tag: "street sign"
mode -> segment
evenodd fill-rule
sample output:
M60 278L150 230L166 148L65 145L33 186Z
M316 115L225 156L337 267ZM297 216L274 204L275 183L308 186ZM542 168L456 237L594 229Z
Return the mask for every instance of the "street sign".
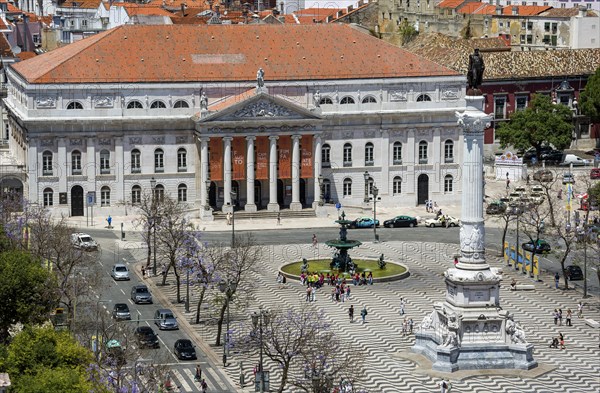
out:
M94 205L96 202L96 192L94 191L89 191L87 194L87 204L90 205Z
M337 202L335 206L337 210L341 209L342 206L341 203Z

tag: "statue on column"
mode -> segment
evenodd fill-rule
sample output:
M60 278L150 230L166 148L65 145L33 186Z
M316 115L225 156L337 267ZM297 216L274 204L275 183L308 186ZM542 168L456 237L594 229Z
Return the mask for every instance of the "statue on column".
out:
M203 110L207 110L208 108L208 99L204 91L202 91L200 99L200 109Z
M264 71L262 68L258 68L260 69L257 72L257 87L260 88L264 87Z
M321 96L319 90L316 90L316 91L313 96L313 99L314 105L317 109L318 108L320 107Z
M483 74L485 69L484 59L480 53L478 48L474 49L474 53L469 56L469 64L467 76L469 88L472 89L479 89L482 83Z

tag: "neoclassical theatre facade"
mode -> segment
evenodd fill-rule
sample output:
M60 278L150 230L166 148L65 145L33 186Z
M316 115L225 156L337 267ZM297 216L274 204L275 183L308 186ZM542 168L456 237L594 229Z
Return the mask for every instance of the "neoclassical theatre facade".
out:
M462 134L456 124L455 111L465 110L465 76L341 24L304 26L245 25L241 26L122 26L12 66L8 71L8 96L4 102L9 115L11 155L23 166L24 197L57 213L75 216L86 215L88 202L93 201L97 214L122 214L154 187L155 193L173 196L206 219L212 210L229 210L232 205L248 211L289 209L296 210L314 206L320 201L360 207L374 184L379 189L380 203L390 207L415 206L430 198L443 203L459 203Z

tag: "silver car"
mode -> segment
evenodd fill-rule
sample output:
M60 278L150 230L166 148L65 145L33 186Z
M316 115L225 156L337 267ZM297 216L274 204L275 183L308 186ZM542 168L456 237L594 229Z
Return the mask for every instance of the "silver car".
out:
M112 267L111 272L111 276L114 280L118 281L119 280L130 280L129 270L128 269L126 265L122 264L116 264Z

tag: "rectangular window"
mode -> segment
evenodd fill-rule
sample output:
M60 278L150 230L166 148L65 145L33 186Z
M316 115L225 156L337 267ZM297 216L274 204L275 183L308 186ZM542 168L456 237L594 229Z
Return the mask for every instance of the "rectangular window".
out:
M161 150L161 152L155 152L155 172L164 172L164 154Z
M49 191L44 191L43 196L43 202L44 206L53 206L53 192Z
M365 149L365 166L373 166L374 164L374 149L373 145L367 145Z
M544 30L545 32L549 32L550 30L550 22L545 22L544 25Z
M506 115L506 98L507 97L504 96L500 97L495 97L494 101L495 105L494 111L495 119L505 119Z
M516 111L522 111L526 109L528 102L528 97L524 95L520 95L515 97L516 105Z
M131 173L141 173L141 154L139 151L135 151L131 153Z
M102 190L101 191L101 206L103 207L110 206L110 190L106 190L104 189Z
M402 163L402 145L398 144L395 144L393 147L393 165L401 165Z
M187 188L183 187L180 187L178 190L178 202L187 202Z
M101 153L100 156L100 173L103 174L110 174L110 155L106 153Z
M453 150L454 146L453 143L446 143L444 147L444 155L445 163L450 163L454 162L454 154L453 156L454 148Z
M424 144L419 144L419 164L427 164L428 160L428 156L427 153L428 147L426 143Z
M532 44L533 42L533 35L527 35L526 38L526 43L528 44Z
M553 36L551 36L551 45L553 46L557 46L557 36L555 35Z
M526 36L522 34L520 36L520 44L525 44L525 38Z
M81 24L82 28L87 28L88 22L88 21L84 19L85 20L81 20Z
M527 30L533 30L533 22L527 22Z
M444 192L449 193L453 192L453 179L451 176L447 176L444 180Z
M42 170L43 176L52 176L53 172L53 156L50 154L45 154L43 155L42 166Z
M141 188L135 188L133 189L132 190L132 197L131 195L132 200L132 204L140 204L141 202Z
M352 194L352 183L350 182L345 181L343 185L343 196L351 196Z
M327 145L322 147L322 165L328 167L330 166L330 152L331 150L329 145Z
M81 155L79 154L73 154L72 157L72 175L81 175L82 171L81 160Z
M178 172L186 172L187 170L187 155L185 151L179 151L178 154Z
M346 167L351 167L352 165L352 147L350 146L344 146L343 155L343 166Z

